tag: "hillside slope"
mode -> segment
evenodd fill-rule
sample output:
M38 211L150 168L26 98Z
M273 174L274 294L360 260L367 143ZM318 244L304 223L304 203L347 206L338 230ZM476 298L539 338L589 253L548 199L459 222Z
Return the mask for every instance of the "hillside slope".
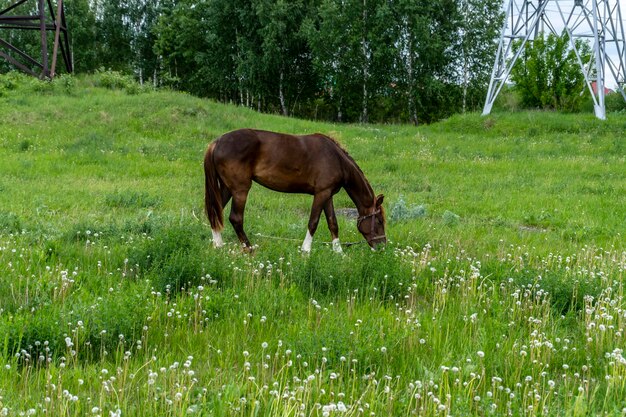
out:
M624 232L625 175L624 162L626 152L622 138L626 116L612 114L606 122L597 121L590 115L568 115L535 112L497 115L484 118L477 115L459 116L428 127L332 125L259 114L243 108L221 105L182 94L166 92L148 92L135 95L93 87L91 78L66 92L59 84L36 92L31 85L5 94L0 106L2 169L2 211L15 214L26 224L42 222L42 217L33 215L40 204L78 221L87 215L95 221L106 221L109 214L100 210L102 200L117 193L140 193L160 201L158 212L200 211L203 178L200 165L207 143L226 131L248 127L295 133L321 132L337 138L360 164L376 191L386 193L388 210L402 198L407 205L424 205L427 216L410 224L422 243L451 237L441 226L443 213L450 211L461 217L451 234L469 242L479 239L488 245L492 235L510 241L534 241L534 231L559 246L583 242L605 246L616 241L615 237ZM277 195L255 187L248 210L257 217L259 206L288 209L306 215L311 199ZM407 223L398 222L389 229L394 240L406 240ZM274 228L272 216L261 216L260 223L250 221L249 226L264 230ZM357 239L352 226L341 223L350 240ZM342 192L336 205L348 207L352 204ZM287 236L301 238L304 223L300 228ZM286 216L294 223L302 219Z
M626 117L615 114L603 123L590 116L532 112L508 114L458 116L431 126L334 125L265 115L168 91L145 91L128 81L117 89L102 88L103 78L62 79L51 84L0 77L0 296L0 415L109 416L207 416L446 415L618 415L626 404L626 377L623 352L626 303L622 296L626 263L626 165L623 139ZM222 133L242 126L295 133L322 132L338 139L360 165L376 191L386 193L388 246L376 253L363 244L346 247L342 257L325 244L330 236L322 220L310 257L300 253L312 197L289 195L253 187L246 212L246 227L257 248L253 255L243 254L229 225L225 231L226 248L214 249L203 213L202 157L208 143ZM346 210L339 217L342 242L363 242ZM336 209L354 207L344 191L335 197Z

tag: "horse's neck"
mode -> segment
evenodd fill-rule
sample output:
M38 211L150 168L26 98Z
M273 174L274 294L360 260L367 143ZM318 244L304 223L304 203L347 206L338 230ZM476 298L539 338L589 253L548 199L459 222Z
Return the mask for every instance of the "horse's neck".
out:
M360 216L369 214L368 209L371 209L374 203L374 193L372 188L362 172L356 165L355 163L348 158L346 158L345 167L345 179L344 188L351 199L354 203L358 211Z

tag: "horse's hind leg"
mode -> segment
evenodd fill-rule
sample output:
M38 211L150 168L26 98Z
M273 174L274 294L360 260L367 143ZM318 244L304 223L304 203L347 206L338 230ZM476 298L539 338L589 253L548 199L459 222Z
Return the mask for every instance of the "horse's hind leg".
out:
M232 191L232 204L229 219L240 241L245 249L250 250L252 249L250 242L244 230L243 226L245 206L249 189L250 188L236 191Z
M212 229L213 245L217 248L222 247L224 244L221 233L222 232L218 230ZM229 201L231 197L231 193L229 189L222 183L221 191L221 195L222 207L225 207Z

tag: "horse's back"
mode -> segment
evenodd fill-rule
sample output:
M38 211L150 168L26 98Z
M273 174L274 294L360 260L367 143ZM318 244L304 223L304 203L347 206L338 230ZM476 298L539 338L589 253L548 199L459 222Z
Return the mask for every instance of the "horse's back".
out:
M228 177L237 177L240 182L246 177L274 190L286 192L298 192L314 194L319 188L326 188L341 180L341 173L337 151L338 147L331 139L319 134L299 136L260 130L240 129L225 134L217 140L214 152L214 161L224 181L230 186Z

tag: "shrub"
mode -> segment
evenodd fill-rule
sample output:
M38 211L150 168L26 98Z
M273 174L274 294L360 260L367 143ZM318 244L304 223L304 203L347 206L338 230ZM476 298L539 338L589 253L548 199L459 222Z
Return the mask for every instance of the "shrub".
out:
M75 79L72 75L68 74L63 74L53 79L53 84L57 87L61 89L64 93L70 95L74 93L76 85Z
M36 93L43 94L50 94L54 93L55 87L53 83L48 80L41 80L34 78L30 78L30 90Z
M401 194L399 198L394 204L391 209L389 219L393 222L398 222L418 218L422 218L426 216L426 207L423 205L413 205L407 206L403 196Z
M443 223L447 225L453 225L458 224L460 220L460 216L448 210L447 210L443 213L442 217Z
M95 84L96 86L113 90L123 90L132 95L141 93L143 89L132 76L126 75L117 71L105 70L101 69L96 71L95 80Z
M622 112L626 111L626 102L620 92L610 93L610 94L606 95L605 100L605 104L607 112Z
M569 47L569 38L567 34L560 36L551 34L545 38L540 36L532 42L526 43L522 54L511 71L511 78L515 84L521 96L522 105L526 108L538 108L571 111L579 111L582 100L580 93L584 87L584 77L578 62L577 56L573 49ZM584 63L589 62L592 56L590 46L577 39L576 46ZM514 46L515 51L521 47L521 42L517 41Z
M28 85L31 80L29 76L23 74L18 72L13 71L5 74L0 74L0 96L4 95L11 91L16 90Z
M9 233L17 233L21 231L23 227L21 220L16 214L9 212L4 212L0 211L0 230Z

